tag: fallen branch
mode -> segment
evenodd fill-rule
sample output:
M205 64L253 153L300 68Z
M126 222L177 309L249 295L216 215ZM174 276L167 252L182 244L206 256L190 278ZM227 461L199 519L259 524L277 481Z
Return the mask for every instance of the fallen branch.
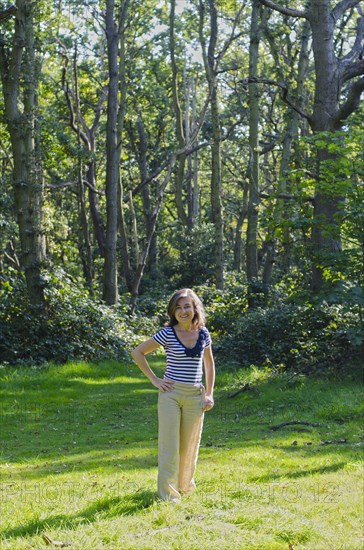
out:
M44 534L42 534L43 542L44 540L45 544L57 547L61 547L61 548L69 546L71 546L71 543L67 542L58 541L51 539L48 535Z
M334 440L324 441L320 441L320 445L338 444L344 444L348 443L348 440L346 439L343 439L339 440Z
M317 423L308 422L304 421L287 421L289 422L284 422L280 424L276 425L270 427L271 430L275 431L283 427L291 425L303 425L315 427L320 427L321 425Z
M250 384L249 383L245 383L243 387L231 394L226 397L231 398L232 398L241 393L245 391L252 389Z

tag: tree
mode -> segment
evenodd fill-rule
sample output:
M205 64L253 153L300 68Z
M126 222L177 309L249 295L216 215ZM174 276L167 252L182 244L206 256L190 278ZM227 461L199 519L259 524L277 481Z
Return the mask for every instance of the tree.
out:
M206 75L208 81L211 110L212 141L211 160L211 204L212 220L215 230L215 252L214 256L216 285L219 289L223 289L224 285L223 264L223 221L221 195L221 136L218 93L218 67L219 59L216 52L218 40L218 16L216 2L213 0L209 0L208 4L210 20L210 34L207 48L203 30L205 9L204 2L200 0L199 5L200 29L200 39Z
M249 142L250 156L248 173L249 177L248 220L246 243L246 256L247 276L249 287L249 303L250 307L254 307L255 303L254 294L254 285L258 278L258 253L257 249L258 229L259 186L259 92L257 84L252 83L249 87ZM260 33L259 24L260 6L258 0L253 0L251 20L249 57L249 79L256 79L258 74L258 65Z
M119 40L125 26L129 0L124 0L120 8L117 22L115 18L115 0L107 0L105 17L107 44L109 78L108 89L106 143L106 211L107 215L106 230L106 241L103 286L103 298L107 304L112 305L116 304L118 300L117 251L118 205L120 198L119 186L120 182L120 174L119 170L121 143L117 138L121 139L122 131L119 126L123 124L123 116L121 112L121 122L119 118L122 107L119 103ZM120 100L124 102L124 96Z
M106 96L106 90L104 86L100 91L98 101L93 108L94 116L90 124L88 124L86 118L83 114L81 108L80 90L77 83L78 79L77 56L77 45L75 49L73 65L68 78L69 59L64 44L61 44L63 50L62 54L65 59L64 66L62 72L62 85L65 95L70 115L69 124L71 128L86 148L89 154L84 175L82 179L82 185L87 187L89 200L90 210L95 234L101 256L105 257L105 232L104 221L100 210L98 196L96 177L96 138L100 123L101 116L103 112Z
M332 9L329 0L311 0L305 10L286 8L271 0L258 0L262 4L288 16L306 19L309 23L312 35L312 45L315 68L315 82L314 101L311 115L303 113L308 120L313 133L338 131L350 114L357 109L364 86L364 63L363 54L364 32L364 15L359 9L356 36L351 49L347 54L338 57L335 50L335 36L336 26L347 11L359 6L361 0L341 0ZM314 204L314 217L315 221L312 232L312 243L314 251L314 258L312 274L312 288L316 293L322 289L324 282L323 274L325 265L333 261L332 256L341 251L340 230L337 218L342 198L333 188L329 190L320 185L322 166L331 156L329 148L321 148L317 155L316 161L316 186Z
M43 186L40 156L35 137L37 133L37 93L39 70L34 39L34 22L36 1L16 0L16 6L2 12L2 20L15 13L15 22L12 34L1 30L0 41L0 69L4 102L5 119L10 136L13 159L13 179L14 199L21 247L20 264L25 274L29 299L33 305L44 306L44 287L41 274L45 259L45 243L42 224L43 210Z
M277 229L281 235L282 251L280 261L280 266L283 272L288 272L292 245L290 233L286 223L292 216L292 209L286 205L293 202L289 197L291 192L291 181L290 172L292 164L293 146L299 141L300 118L297 110L289 108L286 117L286 121L279 140L281 144L281 150L277 189L272 193L275 195L274 204L269 227L267 232L266 245L267 249L262 277L264 287L270 286L273 266L276 260L276 237ZM305 109L306 97L305 83L307 76L309 50L309 38L310 34L308 20L302 26L301 35L297 36L298 60L296 71L294 61L297 54L290 43L290 38L286 35L292 32L292 27L288 25L286 33L283 37L283 41L288 44L288 59L291 70L289 77L290 82L297 81L297 86L291 91L291 96L300 110ZM276 34L279 29L273 27L270 23L264 26L264 35L268 40L279 80L283 83L287 78L281 65L278 52L282 45L276 40ZM305 124L304 118L301 123Z

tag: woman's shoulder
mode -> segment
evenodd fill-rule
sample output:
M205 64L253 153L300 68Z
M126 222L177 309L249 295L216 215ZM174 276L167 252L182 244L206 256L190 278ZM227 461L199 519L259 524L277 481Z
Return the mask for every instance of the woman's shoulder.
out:
M209 331L206 326L202 325L204 326L200 327L200 336L206 343L206 345L209 345L211 342L211 337Z
M160 328L156 334L159 335L160 335L166 338L173 336L173 328L170 326L165 326L161 328Z

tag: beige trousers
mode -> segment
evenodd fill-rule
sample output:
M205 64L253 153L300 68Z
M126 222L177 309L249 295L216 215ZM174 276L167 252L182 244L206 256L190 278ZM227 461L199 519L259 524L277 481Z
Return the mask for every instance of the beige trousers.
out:
M168 392L159 392L158 407L158 419L159 423L158 440L158 494L162 500L177 500L181 498L181 494L191 493L195 488L194 476L196 467L204 416L203 409L205 397L205 392L202 384L189 384L175 381L173 390Z

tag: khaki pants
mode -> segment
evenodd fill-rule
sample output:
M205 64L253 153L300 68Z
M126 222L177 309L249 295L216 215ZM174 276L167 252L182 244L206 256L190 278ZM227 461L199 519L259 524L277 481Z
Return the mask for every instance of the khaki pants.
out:
M204 415L203 411L205 391L201 383L194 385L175 381L173 390L168 392L159 392L158 409L159 430L158 435L158 494L164 500L177 500L181 498L181 493L187 494L195 490L194 475L196 467Z

